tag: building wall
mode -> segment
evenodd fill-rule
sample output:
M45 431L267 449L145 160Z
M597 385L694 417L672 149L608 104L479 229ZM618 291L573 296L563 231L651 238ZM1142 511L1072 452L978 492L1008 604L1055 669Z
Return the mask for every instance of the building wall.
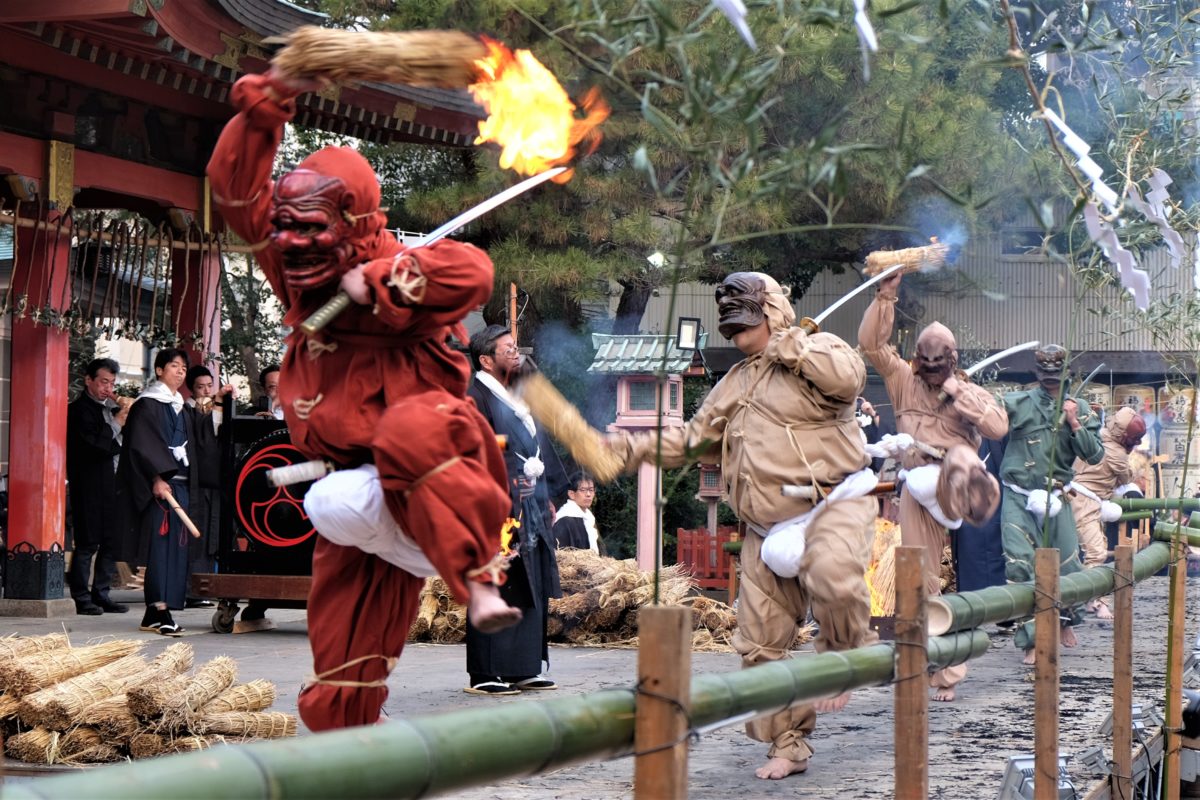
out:
M924 315L906 325L915 330L936 319L955 331L963 348L997 350L1031 339L1069 344L1072 350L1138 351L1174 349L1161 342L1156 344L1148 331L1130 322L1134 307L1117 285L1091 290L1080 286L1065 265L1037 256L1003 254L1005 249L1012 249L1012 241L997 236L981 239L963 251L954 271L945 271L933 291L926 291L918 280L906 279L912 295L924 308ZM1152 276L1152 303L1176 293L1192 293L1194 237L1180 269L1171 269L1166 248L1156 249L1139 260L1139 265ZM798 319L818 314L863 281L856 271L846 269L839 274L829 270L819 275L805 294L794 303ZM700 317L705 330L712 332L711 347L732 346L717 333L717 314L712 285L689 283L680 285L676 301L676 316ZM854 343L860 320L875 291L869 288L845 304L821 325L823 329ZM670 291L666 286L649 302L640 328L644 332L675 332L676 320L665 321ZM1120 309L1121 318L1097 313L1105 309ZM1115 269L1106 262L1102 269L1115 278Z

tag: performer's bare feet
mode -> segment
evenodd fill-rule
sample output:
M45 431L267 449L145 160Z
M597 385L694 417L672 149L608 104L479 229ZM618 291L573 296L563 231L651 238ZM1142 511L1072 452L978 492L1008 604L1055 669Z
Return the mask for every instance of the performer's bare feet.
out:
M1024 651L1023 664L1028 666L1032 666L1036 664L1036 656L1034 648L1029 648Z
M937 687L931 697L932 700L940 702L950 702L954 700L956 696L956 690L952 687Z
M522 619L521 610L508 605L500 596L497 588L491 584L483 584L473 581L467 581L469 596L467 613L472 625L482 633L493 633L516 624Z
M766 780L780 780L793 774L802 773L808 769L808 759L795 761L781 757L772 757L761 767L755 771L756 777Z
M818 713L825 713L838 712L845 708L851 697L851 692L845 692L837 696L813 702L813 708Z
M1112 620L1113 616L1112 611L1105 601L1099 600L1097 602L1095 611L1097 619L1102 620Z
M1072 648L1078 646L1078 641L1073 630L1073 627L1069 625L1065 625L1061 627L1060 636L1060 641L1063 647L1068 648Z

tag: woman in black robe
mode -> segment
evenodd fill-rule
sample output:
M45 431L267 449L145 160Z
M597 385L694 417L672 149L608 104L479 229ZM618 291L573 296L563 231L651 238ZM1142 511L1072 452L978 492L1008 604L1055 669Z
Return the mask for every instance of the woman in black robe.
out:
M171 609L184 609L189 565L189 533L165 499L170 494L182 508L188 509L190 496L198 490L199 470L190 468L196 463L195 435L188 414L182 413L184 401L179 391L187 372L187 354L180 349L159 350L154 365L157 380L149 384L132 406L125 427L117 481L126 516L123 560L146 564L144 584L146 611L139 629L177 636L183 629L172 619Z

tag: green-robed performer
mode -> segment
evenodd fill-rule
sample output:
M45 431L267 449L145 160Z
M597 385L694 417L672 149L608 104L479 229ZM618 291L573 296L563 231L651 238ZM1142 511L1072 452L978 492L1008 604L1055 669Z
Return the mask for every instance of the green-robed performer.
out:
M1100 421L1086 403L1068 395L1062 398L1060 423L1059 396L1063 389L1062 377L1067 352L1059 345L1047 345L1035 351L1037 388L1005 394L1004 403L1009 421L1009 440L1001 467L1003 490L1001 531L1006 561L1006 576L1012 583L1033 580L1036 549L1043 546L1059 549L1061 575L1081 571L1078 537L1070 504L1063 501L1062 493L1073 477L1073 464L1077 458L1091 465L1100 462L1104 452L1099 435ZM1034 664L1034 623L1030 619L1017 630L1014 643L1025 651L1024 664ZM1068 648L1077 644L1072 627L1079 617L1073 609L1063 610L1061 643ZM1047 494L1047 476L1053 479L1051 491Z

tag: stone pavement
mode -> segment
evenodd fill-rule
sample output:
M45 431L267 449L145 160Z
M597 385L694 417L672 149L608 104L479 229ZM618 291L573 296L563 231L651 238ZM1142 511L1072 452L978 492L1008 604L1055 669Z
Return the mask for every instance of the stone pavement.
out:
M812 742L817 752L808 773L777 782L758 781L751 773L764 757L766 746L746 739L739 725L703 734L689 752L689 796L694 800L725 800L730 797L892 798L893 725L891 688L877 687L857 692L845 712L821 717ZM1033 752L1033 672L1022 665L1009 635L994 632L992 652L974 662L956 703L930 705L930 798L995 797L1008 755ZM466 695L463 645L409 645L392 675L386 710L392 718L532 700L632 685L636 674L636 650L559 647L551 648L551 675L562 687L558 692L498 698ZM175 618L189 630L183 640L195 646L197 664L218 655L231 655L239 663L239 681L262 678L276 682L279 697L273 709L295 713L298 687L311 668L303 610L271 610L268 615L278 624L277 630L237 635L214 634L209 623L212 609L178 611ZM1062 652L1061 752L1067 756L1097 744L1112 746L1097 732L1110 708L1112 625L1090 619L1077 630L1081 646ZM452 796L476 800L523 798L590 800L631 797L632 760L627 758L579 765L491 786L465 790ZM1135 598L1135 701L1163 705L1167 581L1154 577L1138 586ZM64 621L16 618L0 620L0 632L35 634L67 629L76 644L107 636L146 639L151 656L171 642L167 637L136 631L142 609L137 592L120 592L113 595L132 606L129 614L71 618ZM730 671L739 668L734 653L693 654L693 673ZM1081 797L1094 782L1068 761ZM1198 610L1194 587L1187 602L1191 619Z

